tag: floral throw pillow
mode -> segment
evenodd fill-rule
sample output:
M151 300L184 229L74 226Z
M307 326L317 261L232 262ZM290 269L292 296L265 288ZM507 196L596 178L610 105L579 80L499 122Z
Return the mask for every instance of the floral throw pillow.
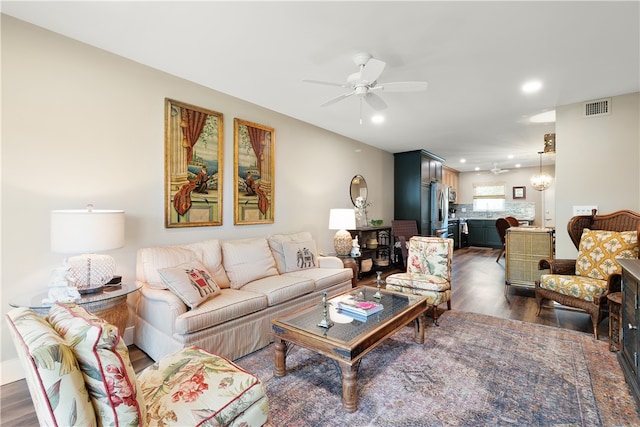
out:
M74 303L66 304L56 303L49 312L48 320L54 328L64 339L73 352L78 362L97 416L102 425L119 426L143 426L146 418L146 408L141 391L138 388L134 371L130 361L127 347L119 333L118 328L97 317Z
M181 264L174 267L159 269L158 273L169 289L173 292L187 305L193 309L208 299L212 298L220 294L220 289L210 273L206 269L203 264L198 261L192 261L192 262Z
M616 260L617 258L630 259L638 258L638 240L636 231L617 232L613 231L584 229L579 245L579 251L576 263L576 275L588 277L601 280L607 280L609 276L615 273L621 273L621 269L620 265Z

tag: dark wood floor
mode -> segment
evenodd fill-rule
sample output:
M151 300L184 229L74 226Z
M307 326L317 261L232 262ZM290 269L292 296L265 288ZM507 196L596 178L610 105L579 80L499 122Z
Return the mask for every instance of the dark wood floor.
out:
M499 251L492 249L471 247L458 250L454 253L452 298L452 310L472 312L575 330L591 334L591 323L588 314L561 310L543 310L540 317L536 317L536 306L533 292L527 289L509 288L509 302L504 295L504 257L498 264L495 260ZM38 423L25 381L22 380L0 387L0 426L36 426ZM136 346L130 346L130 355L134 369L138 372L153 362ZM608 340L608 320L606 319L599 326L600 340ZM369 276L361 279L360 284L372 284L375 280L375 276ZM387 270L385 276L396 271Z

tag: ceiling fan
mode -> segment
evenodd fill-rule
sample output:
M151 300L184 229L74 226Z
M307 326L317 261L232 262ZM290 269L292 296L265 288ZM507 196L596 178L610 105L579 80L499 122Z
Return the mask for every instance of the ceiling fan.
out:
M507 169L502 169L498 167L498 163L494 163L493 166L493 168L488 171L494 174L495 175L497 175L508 172L510 171Z
M427 82L421 81L409 81L401 82L379 83L378 80L384 70L386 63L380 60L373 58L371 54L367 53L358 53L353 56L354 63L359 67L359 71L349 75L347 78L347 82L343 84L316 80L303 80L304 82L318 84L341 87L349 89L348 91L327 101L320 106L324 107L329 106L354 95L360 99L360 112L362 112L362 99L372 108L377 111L385 109L387 105L383 99L374 92L412 92L423 91L427 89Z

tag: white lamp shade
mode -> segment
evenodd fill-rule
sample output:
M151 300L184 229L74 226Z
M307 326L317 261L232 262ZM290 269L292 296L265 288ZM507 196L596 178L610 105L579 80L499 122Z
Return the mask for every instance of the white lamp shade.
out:
M77 253L97 252L116 249L124 246L124 210L53 210L51 214L51 251L58 253Z
M351 230L356 228L355 213L353 209L330 209L329 230Z

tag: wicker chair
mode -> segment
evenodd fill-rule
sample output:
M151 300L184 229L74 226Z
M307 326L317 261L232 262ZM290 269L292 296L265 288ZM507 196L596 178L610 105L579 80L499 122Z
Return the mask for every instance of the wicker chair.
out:
M538 266L540 270L549 269L550 273L541 276L535 285L535 294L538 307L536 315L539 316L542 308L578 309L586 311L590 316L592 321L595 339L598 339L598 325L605 318L604 313L608 293L620 292L621 277L619 264L609 276L601 275L604 279L598 281L594 280L595 275L580 275L577 269L582 269L581 265L576 266L577 260L569 259L541 259ZM581 240L584 229L621 232L628 231L635 231L640 235L640 214L627 210L623 210L603 215L597 215L594 209L591 215L577 216L571 217L566 230L577 249L581 250ZM543 305L546 300L555 301L563 306L548 307ZM635 251L635 257L638 257L637 240L636 236ZM580 281L587 285L584 289Z
M408 242L411 237L419 235L416 220L392 220L392 232L395 248L395 253L400 252L402 261L402 268L406 268L408 253Z
M496 221L496 228L502 244L501 250L495 262L499 262L504 253L506 248L505 243L506 233L507 229L511 227L515 227L519 226L519 222L514 216L508 216L504 218L498 218Z

